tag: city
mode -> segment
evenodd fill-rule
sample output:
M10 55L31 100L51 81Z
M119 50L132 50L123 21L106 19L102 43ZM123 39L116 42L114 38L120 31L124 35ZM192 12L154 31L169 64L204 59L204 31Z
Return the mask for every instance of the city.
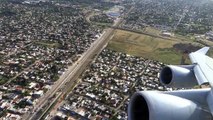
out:
M190 64L189 59L186 55L205 46L210 46L209 56L213 57L212 45L213 35L212 26L213 8L212 10L213 1L207 0L200 1L196 0L174 0L172 1L166 0L66 0L0 0L0 99L0 118L4 120L38 120L43 119L50 120L81 119L104 120L127 120L128 116L127 111L130 98L136 91L147 91L151 90L160 91L173 91L175 88L163 86L159 81L160 72L167 64Z
M130 56L126 54L116 52L108 49L104 49L96 60L90 66L90 68L85 71L81 77L81 83L76 87L74 89L67 98L67 102L64 103L59 109L58 113L60 117L65 118L67 114L70 114L77 118L81 117L85 117L91 119L108 119L113 117L117 117L114 119L127 119L127 115L125 111L127 111L127 104L129 99L128 94L131 94L137 91L144 90L150 90L154 89L159 90L165 90L170 88L165 88L160 85L157 78L159 74L160 69L164 66L162 63L155 61L147 60L142 58Z

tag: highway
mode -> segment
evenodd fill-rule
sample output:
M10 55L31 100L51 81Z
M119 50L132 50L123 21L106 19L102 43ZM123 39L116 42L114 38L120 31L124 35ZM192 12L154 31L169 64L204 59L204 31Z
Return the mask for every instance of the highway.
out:
M31 120L35 120L39 119L42 114L46 108L47 108L51 105L51 101L55 99L55 96L57 96L59 92L63 90L63 92L67 91L67 87L68 89L70 85L76 84L76 80L89 64L97 54L99 54L102 50L107 44L109 40L108 38L113 35L114 31L114 29L113 28L109 28L105 30L104 30L103 34L97 40L93 42L88 50L84 52L78 60L71 66L68 69L55 83L50 90L46 93L38 100L33 109L29 114L29 112L23 116L23 119ZM121 21L121 19L118 19L113 26L118 26ZM65 85L69 82L69 86Z
M50 108L51 105L53 105L53 101L57 101L57 99L56 98L60 95L58 94L62 95L66 94L69 90L70 87L76 85L77 81L78 78L88 65L93 61L94 57L98 55L107 45L110 39L114 36L114 31L116 30L112 27L118 27L123 21L124 20L122 19L129 14L133 7L131 7L127 13L121 18L117 18L111 28L109 28L105 29L100 37L91 44L90 48L87 49L75 63L73 63L73 65L68 67L68 69L55 83L50 90L49 90L41 97L39 99L34 106L34 108L25 114L23 115L22 119L25 120L37 120L41 119L45 112L46 113L47 112L47 108Z

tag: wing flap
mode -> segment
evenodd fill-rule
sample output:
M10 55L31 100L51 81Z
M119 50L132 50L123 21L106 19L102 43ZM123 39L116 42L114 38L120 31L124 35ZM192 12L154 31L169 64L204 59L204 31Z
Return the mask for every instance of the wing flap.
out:
M213 59L205 55L209 49L209 47L205 47L197 51L190 54L189 56L191 60L194 65L194 73L198 82L199 85L201 85L205 83L210 83L211 86L213 86L213 81L212 76L213 70L212 65L213 67Z
M201 68L197 65L194 67L194 73L198 83L200 85L204 84L209 82L206 76L205 77L205 73L204 75L203 72Z

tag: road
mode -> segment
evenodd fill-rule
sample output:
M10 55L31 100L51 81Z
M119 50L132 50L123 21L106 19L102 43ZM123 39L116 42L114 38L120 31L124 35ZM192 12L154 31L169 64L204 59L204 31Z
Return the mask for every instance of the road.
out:
M41 117L40 116L39 112L42 112L43 109L50 105L52 99L54 99L54 97L56 94L56 93L64 88L68 88L70 86L65 86L65 83L68 83L69 81L73 84L75 84L75 82L80 75L84 70L88 64L92 61L95 55L102 51L102 50L107 44L109 40L108 38L113 35L114 29L112 28L108 28L103 32L102 36L93 43L91 45L89 49L85 52L82 55L79 59L80 60L76 61L72 66L71 65L68 69L59 79L48 92L43 95L34 106L33 110L31 110L31 113L28 113L23 116L23 119L32 120L36 120ZM116 26L120 23L121 19L119 19L115 22L114 26ZM63 91L67 91L65 90L63 90Z
M178 26L184 18L187 13L188 11L189 13L189 10L185 8L183 11L183 13L180 18L177 24L176 25L175 27L174 25L174 32L176 30Z
M89 14L86 18L87 22L90 23L91 23L90 17L91 18L93 16L101 14L97 12L93 12Z
M60 93L64 94L67 93L70 87L71 86L76 85L77 81L78 78L88 65L91 63L95 56L97 56L107 45L107 44L114 34L114 28L108 28L104 30L102 35L95 41L91 44L90 48L87 49L81 56L72 66L68 67L68 69L55 83L50 90L49 90L41 97L39 99L32 110L24 115L22 119L27 120L36 120L40 119L46 110L48 107L49 109L52 104L53 103L51 102L56 100L56 96ZM121 18L117 18L114 23L113 26L113 27L117 27L122 23L123 19ZM126 13L128 14L132 8Z

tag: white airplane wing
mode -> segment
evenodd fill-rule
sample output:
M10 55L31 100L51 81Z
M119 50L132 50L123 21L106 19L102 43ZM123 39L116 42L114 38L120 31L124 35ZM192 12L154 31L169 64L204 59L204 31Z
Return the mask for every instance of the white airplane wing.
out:
M194 73L199 85L201 85L205 83L209 83L211 86L212 88L213 86L213 59L205 55L208 52L209 48L210 47L205 47L195 52L190 53L190 55L189 56L192 62L195 66L193 69L194 69Z

